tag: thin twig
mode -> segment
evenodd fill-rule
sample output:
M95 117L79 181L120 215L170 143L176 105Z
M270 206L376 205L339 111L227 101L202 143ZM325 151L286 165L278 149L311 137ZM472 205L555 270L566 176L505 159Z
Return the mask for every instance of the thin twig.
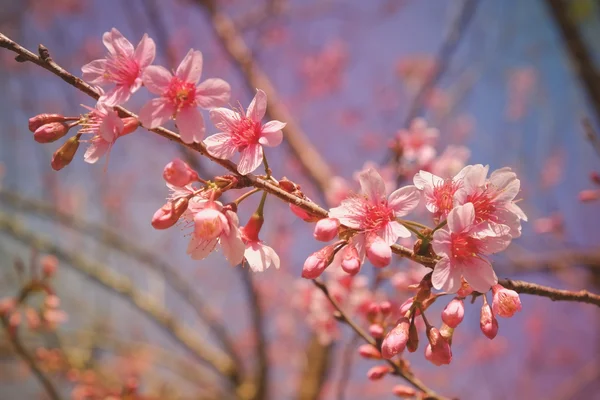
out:
M353 335L352 339L347 343L344 349L341 359L341 371L337 387L336 400L345 400L345 394L349 379L351 374L353 363L354 358L356 351L356 344L360 339L358 335Z
M499 284L507 288L523 294L530 294L549 298L554 301L567 301L593 304L600 307L600 295L591 293L585 290L575 291L563 290L518 280L504 279L499 280Z
M2 317L0 320L7 333L8 338L17 353L25 362L42 385L51 400L61 400L62 398L58 391L50 380L37 364L34 358L29 353L21 342L17 332L10 333L9 323L6 318Z

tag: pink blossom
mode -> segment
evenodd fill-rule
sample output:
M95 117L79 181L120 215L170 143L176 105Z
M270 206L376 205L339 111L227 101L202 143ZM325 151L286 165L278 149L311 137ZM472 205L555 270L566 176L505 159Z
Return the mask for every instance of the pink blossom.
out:
M451 328L456 328L462 321L464 317L464 304L462 299L455 298L446 306L442 313L442 321Z
M177 158L165 166L163 173L163 177L167 183L177 187L184 187L198 180L198 173L192 169L189 165L180 159Z
M437 366L445 365L450 363L452 359L452 353L450 345L447 340L443 337L438 329L434 327L430 327L427 332L429 343L425 351L425 358Z
M461 288L461 277L463 277L473 289L481 293L487 292L491 286L497 283L497 277L490 263L481 256L494 253L504 250L509 244L511 239L506 226L497 225L504 228L502 231L491 229L487 223L476 223L475 207L471 202L453 209L449 214L447 220L447 229L439 230L434 233L432 244L434 250L441 258L437 263L433 272L432 281L434 288L454 293Z
M410 232L395 219L405 215L416 207L419 201L419 193L415 186L406 186L395 191L386 198L384 181L375 169L370 168L360 173L359 178L363 196L354 196L343 201L339 207L330 209L329 218L336 218L345 226L357 230L358 234L354 237L356 246L360 255L366 249L370 261L381 267L387 255L381 252L381 242L385 243L388 247L395 243L399 238L410 237Z
M520 189L520 182L515 173L507 167L496 170L486 179L489 167L479 164L465 167L462 172L462 183L455 195L456 204L472 203L475 210L475 222L488 222L492 228L502 230L498 225L508 225L511 237L519 237L521 233L521 220L527 221L527 217L514 200Z
M262 272L267 269L272 265L278 270L280 266L280 259L276 252L270 247L264 244L258 237L259 232L262 224L262 217L258 217L254 214L245 226L239 229L240 230L245 247L244 256L249 266L253 272Z
M245 248L239 228L239 221L236 213L222 206L220 202L208 200L201 200L196 202L190 202L188 212L187 218L192 218L194 225L194 231L187 249L187 253L195 260L204 259L213 251L218 243L219 243L226 259L234 266L241 263L243 259Z
M427 210L433 213L434 219L438 222L447 218L448 214L454 206L454 195L461 185L464 169L451 179L445 179L422 170L415 174L413 181L416 187L423 192L426 203Z
M495 314L501 317L508 318L512 317L516 312L521 311L522 306L519 295L516 291L504 288L504 287L498 284L492 287L493 297L492 306L494 314Z
M91 164L96 163L102 156L107 155L107 161L111 149L118 138L133 132L138 126L138 121L134 118L127 118L121 119L115 111L110 107L103 103L98 102L94 109L87 107L90 111L84 118L81 123L82 129L78 132L93 135L90 140L90 144L84 156L84 160Z
M436 154L434 146L439 136L439 130L427 126L427 122L422 118L417 118L412 121L408 130L400 130L397 134L397 140L401 150L402 158L411 163L416 163L422 167L432 161Z
M115 87L100 97L99 101L111 106L124 103L139 89L142 83L142 75L147 67L155 60L155 42L145 34L136 48L115 28L103 34L103 42L108 50L107 58L92 61L82 67L83 79L94 85L104 86L115 83Z
M471 155L471 151L465 146L461 146L449 145L441 154L433 159L428 168L432 174L437 175L443 178L449 178L454 176L459 173L459 171L465 167L467 162Z
M217 108L210 111L210 119L221 132L207 138L204 142L208 151L212 156L224 159L231 159L236 152L240 152L240 160L237 167L240 174L245 175L256 170L263 160L263 146L274 147L279 145L282 141L283 136L282 131L286 124L275 120L270 121L263 125L261 122L266 112L267 104L267 97L264 91L258 89L256 94L245 113L233 111L225 108Z
M302 277L308 279L314 279L320 276L325 270L332 262L334 255L335 249L335 245L329 245L316 252L310 255L306 260L303 267L302 272Z
M208 79L199 84L203 64L202 53L191 49L176 69L174 76L166 68L159 66L149 66L143 74L143 82L149 91L161 96L152 100L142 107L140 114L140 120L144 126L151 129L159 127L173 117L178 127L181 138L184 143L191 143L195 141L199 141L203 138L205 130L203 117L198 108L209 109L223 105L230 99L230 87L228 83L221 79L216 78Z

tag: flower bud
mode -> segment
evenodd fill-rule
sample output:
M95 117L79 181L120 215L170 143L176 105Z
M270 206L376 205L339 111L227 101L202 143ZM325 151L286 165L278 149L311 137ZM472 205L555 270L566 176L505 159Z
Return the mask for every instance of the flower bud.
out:
M57 114L40 114L36 116L29 119L29 131L34 132L43 125L52 123L57 122L65 122L67 119L63 115Z
M43 276L47 278L52 277L55 273L58 267L58 260L55 256L49 255L42 257L41 262L42 272Z
M247 224L239 229L242 234L242 237L246 240L252 242L258 242L259 240L258 236L264 222L264 217L256 213L254 213L250 218Z
M361 260L359 256L358 252L355 246L350 243L341 250L342 254L341 268L350 275L356 275L360 271L361 265Z
M54 154L51 163L52 168L56 171L60 170L66 166L71 163L79 147L79 143L80 135L76 135L68 139Z
M501 317L507 318L511 317L522 308L521 302L517 292L513 290L507 289L500 285L497 284L492 287L493 299L492 303L493 313Z
M178 220L181 216L187 209L189 201L188 199L182 197L173 202L171 201L164 205L160 209L156 211L152 218L151 225L156 229L165 229L169 228L179 221Z
M369 332L373 338L377 339L381 339L383 337L384 331L383 327L381 325L377 324L371 324L369 327Z
M413 306L414 302L414 297L410 297L412 298L409 298L400 306L399 311L401 316L406 316ZM420 315L420 312L418 308L414 309L415 315Z
M381 354L378 349L376 349L373 345L369 344L364 344L359 347L359 353L363 358L372 359L380 359L382 358Z
M416 396L416 390L407 386L401 385L397 385L392 388L392 393L396 396L402 398L412 398Z
M334 218L325 218L318 221L315 227L313 235L315 239L319 241L326 242L333 240L337 236L340 223L338 219Z
M579 194L579 200L583 202L589 202L597 200L600 198L600 191L596 190L582 190Z
M308 279L314 279L321 275L324 271L331 263L333 259L335 249L334 245L329 245L314 253L307 258L304 264L302 272L302 277Z
M388 246L386 242L378 236L372 235L368 240L367 238L366 255L367 257L375 267L381 268L387 266L391 262L392 252L390 246Z
M301 208L301 207L291 203L289 205L290 210L298 217L305 221L306 222L314 222L318 220L318 218ZM303 199L308 201L308 198Z
M388 333L382 343L381 350L382 348L382 356L387 359L389 359L402 352L405 348L408 341L409 335L410 322L408 318L403 317L398 320L397 325Z
M590 174L590 180L594 183L598 185L600 185L600 175L598 172L594 171L593 170Z
M480 316L480 327L483 334L491 340L495 338L497 334L499 329L497 320L493 314L492 310L484 296L484 303L482 306Z
M442 321L447 325L452 328L456 328L462 321L464 317L464 304L461 299L455 298L446 306L442 313Z
M136 118L132 117L127 117L121 119L123 123L124 127L120 135L120 136L124 136L133 132L140 126L140 123Z
M410 325L409 332L409 336L406 348L409 352L413 353L414 352L418 349L419 342L419 338L417 328L415 323L414 322Z
M179 187L183 187L193 182L198 180L198 175L187 163L177 158L171 162L166 165L163 172L163 177L166 182L174 186Z
M391 304L389 301L382 301L379 305L381 312L384 317L388 316L391 312L392 305Z
M429 344L426 348L425 353L425 358L437 366L448 364L450 364L452 357L452 353L451 348L447 340L443 337L438 329L434 327L430 327L427 333Z
M61 122L52 122L54 123L45 124L39 127L34 133L34 140L39 143L50 143L58 140L65 136L71 127L67 123Z
M370 369L367 373L367 375L368 379L373 380L373 381L382 379L385 376L391 371L390 367L387 365L381 365L379 366L375 366Z

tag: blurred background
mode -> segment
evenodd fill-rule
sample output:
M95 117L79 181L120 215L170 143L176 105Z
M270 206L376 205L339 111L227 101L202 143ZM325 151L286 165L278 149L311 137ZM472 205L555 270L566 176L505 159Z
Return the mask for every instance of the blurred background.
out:
M263 72L305 136L332 169L321 182L299 162L292 145L267 151L275 176L291 178L316 203L334 205L338 187L358 188L354 175L368 163L379 165L391 182L409 183L393 149L398 133L419 115L439 131L438 156L450 145L466 156L461 162L489 164L494 169L510 165L521 178L520 204L529 217L521 236L494 264L499 277L521 279L559 288L600 292L600 192L589 173L600 171L599 146L593 142L600 122L600 4L593 0L469 0L465 1L407 0L341 1L331 0L85 0L0 0L0 31L32 51L43 42L56 62L79 77L82 65L105 55L101 35L115 26L135 45L146 32L157 44L156 64L173 70L191 47L204 54L203 78L220 77L232 84L231 104L247 106L257 86L256 73ZM311 290L299 277L305 258L322 246L312 238L312 226L300 220L279 199L267 198L266 223L260 237L282 257L281 269L252 275L228 265L219 252L200 262L185 255L189 232L178 228L158 232L150 227L150 219L169 194L162 178L163 167L176 156L190 161L207 180L226 171L143 129L118 140L107 164L86 165L81 154L59 174L48 166L59 144L37 145L27 127L27 119L41 113L81 114L96 102L35 65L15 62L13 53L0 50L0 298L15 296L50 253L60 260L52 285L69 319L54 330L30 329L24 320L18 329L22 342L65 399L223 399L240 398L240 382L255 377L264 386L255 398L288 399L392 399L391 388L403 380L391 376L373 383L364 374L375 362L361 359L355 351L361 343L346 326L325 329L306 300ZM479 330L479 304L467 305L465 320L454 335L452 364L436 368L423 358L423 349L405 356L417 376L441 395L463 399L600 399L600 314L595 306L521 295L523 310L511 319L500 319L499 335L491 342ZM48 398L40 384L17 355L4 330L0 332L0 400ZM371 284L377 279L370 264L361 271L369 296L402 304L410 295L405 286L425 273L399 258L389 268L387 281L375 290ZM250 68L232 54L217 23L225 17L251 52ZM125 106L135 112L151 97L142 89ZM257 196L240 209L240 220L245 223L259 200ZM430 320L439 325L442 303L434 305ZM207 118L207 134L217 133ZM588 136L581 121L589 121Z

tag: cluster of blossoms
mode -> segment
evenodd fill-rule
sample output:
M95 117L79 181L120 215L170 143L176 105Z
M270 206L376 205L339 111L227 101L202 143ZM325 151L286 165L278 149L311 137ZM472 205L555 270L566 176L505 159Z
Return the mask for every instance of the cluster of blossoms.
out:
M269 169L264 147L277 147L282 141L285 123L278 121L263 122L267 109L267 95L259 88L246 110L233 110L222 107L230 98L230 86L220 78L200 81L203 59L200 51L190 50L174 73L153 64L155 53L154 42L145 35L136 48L115 29L103 36L109 55L83 66L84 79L106 88L95 107L88 114L77 117L43 114L29 120L37 142L51 142L64 136L70 128L79 125L83 128L56 152L52 165L59 170L72 160L83 134L93 135L84 159L92 164L108 152L118 138L134 131L140 125L153 130L173 118L183 143L196 143L213 158L230 159L239 154L236 174L204 179L184 161L176 159L165 166L163 177L170 191L169 199L152 217L152 227L164 230L178 224L191 230L187 254L194 260L204 259L218 247L231 265L246 265L254 272L280 267L279 255L259 238L264 219L267 191L263 190L260 204L244 226L240 226L237 210L242 201L260 190L255 187L228 204L221 201L224 192L248 187L248 176L264 163L265 173L261 178L303 202L290 201L290 210L306 222L315 222L314 239L330 243L307 258L302 269L302 278L317 279L327 270L327 293L318 286L301 286L297 303L309 316L309 323L326 343L336 336L335 307L336 302L368 323L368 332L378 346L368 345L361 347L361 356L372 359L391 359L404 351L415 352L419 344L419 329L426 332L425 358L436 365L449 364L452 358L451 344L454 331L464 317L464 300L467 296L482 297L481 330L490 339L499 331L496 316L509 317L522 308L517 293L500 286L488 256L506 249L512 239L521 236L521 222L528 219L515 201L521 182L510 168L497 169L488 176L489 166L464 164L470 153L463 147L450 147L438 157L434 146L439 133L419 118L406 130L400 131L392 146L398 158L398 167L386 170L369 164L355 176L361 186L358 194L352 194L344 181L337 179L327 197L331 207L326 218L313 214L305 203L310 202L297 184L284 178L276 180ZM406 286L415 294L402 303L382 298L368 288L365 276L357 276L367 260L379 270L392 264L394 251L431 269ZM138 120L119 107L143 86L157 96L142 107ZM441 328L435 328L424 313L440 296L455 295L443 311ZM434 227L403 219L423 203ZM210 119L219 132L205 139L204 117L199 109L208 109ZM391 371L387 365L374 367L368 374L370 379L380 379ZM411 177L414 184L396 188L398 173ZM413 245L414 251L400 247L397 242L409 243L413 234L417 239ZM394 388L398 395L410 393L409 388ZM487 302L486 293L492 290L492 305Z

